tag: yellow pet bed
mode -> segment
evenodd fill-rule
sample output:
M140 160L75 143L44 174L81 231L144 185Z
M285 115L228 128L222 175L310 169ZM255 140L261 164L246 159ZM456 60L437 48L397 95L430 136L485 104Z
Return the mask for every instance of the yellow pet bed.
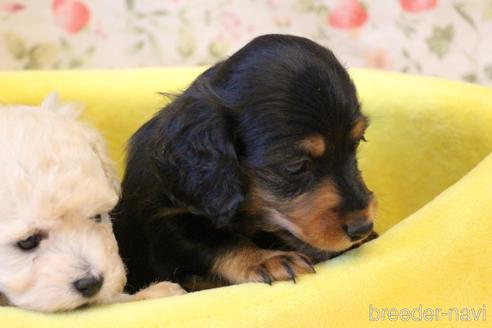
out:
M376 226L382 237L329 262L317 265L317 274L302 276L297 283L283 282L270 286L263 284L247 284L205 291L171 298L95 307L61 314L41 314L8 307L0 308L0 327L105 327L292 327L409 327L461 326L463 321L472 322L473 327L491 327L492 320L492 254L490 250L492 234L492 156L486 157L492 150L492 89L438 79L354 69L351 73L358 88L364 111L370 116L372 124L367 134L368 144L361 145L360 160L365 179L379 198L380 207ZM157 91L180 91L203 69L199 68L172 68L148 70L47 72L14 72L0 73L0 103L17 103L38 104L47 93L56 89L65 100L79 100L88 106L83 117L104 132L121 173L125 140L166 101Z

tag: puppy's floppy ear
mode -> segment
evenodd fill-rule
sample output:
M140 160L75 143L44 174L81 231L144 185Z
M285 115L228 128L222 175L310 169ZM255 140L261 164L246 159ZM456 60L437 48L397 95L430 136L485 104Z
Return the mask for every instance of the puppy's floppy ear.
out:
M163 180L162 185L168 197L178 206L183 206L195 214L204 215L210 218L215 225L223 227L229 223L245 198L245 189L234 143L234 121L232 111L216 101L212 101L204 96L190 96L185 94L179 97L156 117L159 125L157 139L152 147L154 153L152 154L157 174Z

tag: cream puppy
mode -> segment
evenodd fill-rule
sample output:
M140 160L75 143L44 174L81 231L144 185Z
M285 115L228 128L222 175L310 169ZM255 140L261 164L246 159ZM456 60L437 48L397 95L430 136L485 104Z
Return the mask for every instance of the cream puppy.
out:
M111 219L108 213L116 204L119 194L119 182L101 136L94 130L76 121L80 109L74 104L59 104L56 94L50 94L39 107L19 106L0 106L0 293L4 303L38 311L63 311L90 304L97 304L174 295L185 293L178 285L166 282L154 285L132 296L121 294L126 281L124 266L118 254L118 247L112 231Z

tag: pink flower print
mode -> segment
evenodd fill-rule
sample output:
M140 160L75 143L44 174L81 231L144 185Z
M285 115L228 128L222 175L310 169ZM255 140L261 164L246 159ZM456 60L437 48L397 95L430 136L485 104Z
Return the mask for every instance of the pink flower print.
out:
M336 28L343 29L351 29L360 27L365 24L368 18L367 12L364 6L360 4L357 0L343 0L328 14L328 24Z
M65 31L70 34L74 34L78 32L82 29L88 24L90 17L90 12L87 6L83 3L79 1L69 0L53 0L52 8L56 23Z
M15 13L25 9L25 5L20 3L13 2L9 2L11 3L0 4L0 11L10 13Z
M366 66L372 68L388 70L391 69L392 65L390 59L389 59L385 50L381 48L371 52L366 52L365 54Z
M400 4L403 10L409 12L420 12L430 10L436 6L437 2L437 0L400 0Z

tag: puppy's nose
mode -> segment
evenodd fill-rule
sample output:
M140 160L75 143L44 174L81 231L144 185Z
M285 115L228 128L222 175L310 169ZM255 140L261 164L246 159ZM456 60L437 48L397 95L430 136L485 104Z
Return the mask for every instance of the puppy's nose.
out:
M373 228L373 224L372 222L368 222L364 220L356 220L363 223L350 224L344 226L346 233L350 238L352 242L353 241L359 240L365 237L371 232Z
M76 290L84 297L88 298L93 296L98 293L102 286L103 282L103 278L101 276L100 278L92 276L90 276L85 278L77 280L73 284Z

